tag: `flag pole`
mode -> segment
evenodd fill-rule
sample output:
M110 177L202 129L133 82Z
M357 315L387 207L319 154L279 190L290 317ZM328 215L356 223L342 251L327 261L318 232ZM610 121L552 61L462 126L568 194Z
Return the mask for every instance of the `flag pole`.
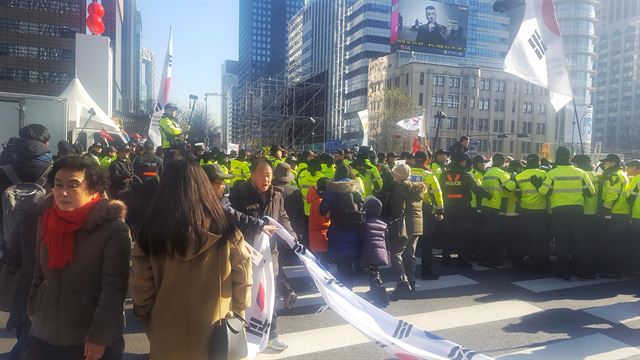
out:
M572 101L573 103L575 118L575 119L577 126L580 144L581 151L583 155L585 154L584 149L583 141L582 138L582 134L581 129L580 120L578 117L577 107L575 101L575 96Z

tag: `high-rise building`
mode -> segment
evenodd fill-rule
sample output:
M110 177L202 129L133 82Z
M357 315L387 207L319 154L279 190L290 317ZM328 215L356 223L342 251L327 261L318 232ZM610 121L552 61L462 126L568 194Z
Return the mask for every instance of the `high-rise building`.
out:
M239 2L240 9L239 30L239 81L241 85L251 83L264 76L272 76L284 73L287 62L287 25L289 21L304 5L304 0L244 0Z
M287 24L304 4L304 0L244 0L239 2L239 44L237 108L238 112L237 120L234 118L234 128L237 124L237 138L244 146L251 142L250 146L257 146L262 144L263 140L270 138L273 132L264 130L268 127L273 129L277 124L273 123L283 119L269 115L268 119L262 116L267 112L266 108L270 107L269 113L276 109L275 92L279 92L283 89L287 63ZM275 84L265 86L262 84Z
M626 1L600 0L596 33L598 37L596 49L597 56L596 71L596 89L594 97L593 143L598 151L620 153L635 157L640 155L640 146L637 141L640 136L640 127L638 119L640 115L640 84L638 80L640 61L640 3L636 1Z
M145 48L141 48L140 53L141 64L140 65L140 89L141 109L145 114L150 114L154 111L155 105L154 100L157 95L155 87L155 66L154 53L150 50Z
M0 1L0 91L55 96L60 95L75 75L75 34L85 32L86 4L85 0L62 0L49 2L18 0L16 1Z
M410 98L415 106L415 112L411 114L411 109L405 109L406 113L398 116L413 116L424 115L426 135L431 141L431 149L448 148L464 134L471 138L470 152L486 155L501 152L522 159L529 153L541 153L554 140L556 115L550 103L548 91L498 69L483 69L473 66L448 65L416 62L405 63L398 52L370 61L369 72L369 102L370 142L379 150L397 150L403 147L408 150L411 146L411 138L395 124L399 119L384 106L391 97L396 89ZM441 121L436 142L436 114L440 110L448 117Z
M336 12L337 8L335 0L315 0L304 6L291 20L288 25L288 65L287 70L288 80L294 82L307 78L321 72L328 70L335 46L334 35L334 30L337 23Z
M559 25L570 75L571 84L576 107L571 102L558 115L558 131L555 143L572 145L576 151L582 134L585 151L589 152L592 139L592 120L593 110L592 101L594 69L594 65L596 57L594 46L596 37L595 26L597 22L596 13L596 6L599 1L589 0L555 0L556 15ZM576 123L575 109L578 109L578 117L580 124ZM581 134L578 133L577 124L581 129Z
M238 81L238 61L232 60L227 60L222 64L221 73L221 116L220 116L222 131L222 144L223 148L226 148L229 142L233 142L232 139L237 140L237 133L233 136L235 127L234 120L234 115L236 115L235 98L236 98Z
M136 112L140 106L140 95L136 80L140 78L139 70L140 56L140 47L142 27L141 17L137 9L135 0L124 0L122 32L122 55L121 59L122 63L122 77L121 81L122 101L122 112Z
M102 35L109 37L113 55L113 110L121 112L123 111L122 69L123 65L123 39L124 4L123 0L102 0L102 4L105 9L105 13L103 20L105 27L105 31Z
M328 114L327 139L340 140L345 144L356 143L363 136L357 112L367 109L368 65L370 60L388 54L390 50L389 39L390 32L391 4L386 0L338 0L335 5L337 24L333 27L335 46L329 67L328 86Z

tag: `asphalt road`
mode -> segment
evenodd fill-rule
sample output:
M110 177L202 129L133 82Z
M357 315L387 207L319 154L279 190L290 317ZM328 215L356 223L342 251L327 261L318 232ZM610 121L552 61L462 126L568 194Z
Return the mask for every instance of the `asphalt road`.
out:
M582 281L576 279L566 282L552 277L533 275L528 269L513 269L508 266L500 269L489 269L476 266L472 269L461 270L454 267L445 268L436 263L435 268L442 278L436 281L420 281L414 299L393 302L385 311L417 326L483 354L504 359L640 359L640 298L640 279ZM364 338L330 309L320 314L315 314L324 302L310 287L310 281L301 267L291 267L286 269L300 295L297 305L290 311L279 310L279 331L281 339L290 345L289 349L279 354L267 352L259 355L259 359L386 359L392 357ZM140 325L133 318L127 303L126 353L125 360L147 359L148 343ZM0 354L8 351L14 342L12 335L2 331L0 335ZM368 276L364 274L358 277L356 292L366 292ZM392 279L387 268L383 273L383 278ZM5 323L7 315L0 312L0 322ZM389 281L386 286L393 287L393 282Z

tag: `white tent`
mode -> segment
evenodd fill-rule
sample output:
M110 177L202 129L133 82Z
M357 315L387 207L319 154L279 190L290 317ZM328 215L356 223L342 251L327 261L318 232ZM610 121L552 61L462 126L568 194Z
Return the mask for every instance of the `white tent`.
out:
M74 78L68 86L62 93L60 97L67 99L68 103L69 114L68 118L71 123L75 122L75 127L81 129L86 126L87 129L94 129L121 132L120 128L97 104L88 93L78 78ZM89 109L95 110L95 115L87 122L90 116Z

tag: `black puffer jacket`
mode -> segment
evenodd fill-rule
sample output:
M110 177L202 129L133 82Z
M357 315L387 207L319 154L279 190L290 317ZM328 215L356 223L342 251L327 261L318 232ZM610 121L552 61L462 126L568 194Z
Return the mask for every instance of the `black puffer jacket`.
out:
M13 150L14 162L11 166L18 176L23 182L33 183L52 165L52 161L48 151L47 145L42 142L19 138L14 141ZM13 185L4 172L0 170L0 195L8 188ZM0 234L3 230L2 219L0 215ZM0 202L0 214L2 213L1 204Z
M256 190L251 181L248 181L237 185L233 188L229 197L229 201L234 209L252 217L260 219L265 216L269 216L279 222L290 234L295 235L290 223L289 217L285 209L284 197L281 188L272 186L266 193L262 195ZM251 227L242 231L246 241L250 244L253 244L255 238L261 231L259 227Z

